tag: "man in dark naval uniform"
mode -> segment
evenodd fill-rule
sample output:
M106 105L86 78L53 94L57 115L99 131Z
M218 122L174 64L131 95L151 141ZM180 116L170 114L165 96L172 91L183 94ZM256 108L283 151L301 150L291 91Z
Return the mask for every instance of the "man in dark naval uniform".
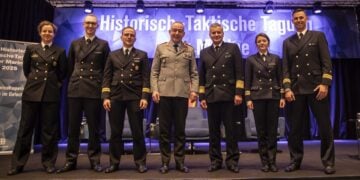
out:
M321 158L325 174L331 174L335 173L334 162L334 145L333 134L330 119L330 109L328 92L332 77L332 66L327 41L323 32L309 30L306 28L307 16L303 9L296 9L292 14L292 20L297 32L285 40L283 44L283 83L285 91L285 97L288 102L288 107L287 111L290 129L288 144L290 153L291 161L290 165L285 168L285 172L291 172L299 169L303 158L303 126L304 116L309 106L317 121L318 126L321 139Z
M101 118L102 103L101 98L101 86L104 66L110 50L108 42L95 36L95 33L98 26L96 15L88 14L84 19L83 25L85 32L85 36L78 39L72 42L69 51L69 66L68 103L68 111L69 115L68 132L68 145L66 155L66 163L62 168L58 170L58 173L64 172L76 169L78 155L80 142L79 137L82 118L84 112L87 122L89 130L88 155L91 165L91 169L97 172L103 171L100 162L101 148L99 130L99 122Z
M234 107L242 103L242 96L244 89L243 61L239 47L235 44L231 43L227 43L223 41L224 34L222 26L218 23L210 24L210 30L209 35L212 40L213 44L200 52L199 85L199 92L200 104L203 109L207 109L210 135L210 140L209 153L211 164L208 170L210 172L221 169L223 161L221 151L221 145L220 126L222 122L225 128L226 142L226 149L227 153L225 162L227 169L238 174L239 170L238 164L239 156L239 151L234 133L235 131L233 122L234 116Z
M38 26L38 31L42 43L34 45L29 45L26 49L23 59L23 69L26 81L22 96L22 106L20 123L11 163L11 168L7 175L14 175L22 172L25 165L30 155L32 139L35 125L38 117L41 125L41 135L42 145L41 160L46 172L51 173L55 172L55 167L58 151L58 147L57 142L58 138L60 115L59 113L60 91L63 80L66 76L66 72L67 64L65 50L62 48L53 44L53 39L56 33L56 26L52 23L48 21L42 21Z
M123 47L110 53L104 70L104 76L102 88L103 105L109 114L109 120L111 131L109 150L110 154L110 166L105 169L105 173L110 173L117 170L120 162L121 154L123 151L122 135L125 116L125 111L127 111L130 126L133 138L134 159L138 172L142 173L147 171L146 162L146 149L143 128L143 119L144 115L143 110L147 107L150 90L150 82L149 80L150 72L147 53L134 47L134 43L136 39L136 33L133 27L125 27L122 31L121 39L123 43Z

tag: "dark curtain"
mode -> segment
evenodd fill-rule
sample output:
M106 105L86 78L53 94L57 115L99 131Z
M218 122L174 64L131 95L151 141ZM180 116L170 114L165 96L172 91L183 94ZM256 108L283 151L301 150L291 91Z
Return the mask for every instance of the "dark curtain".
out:
M54 14L54 8L48 3L44 0L1 0L0 3L0 39L15 40L22 41L39 42L40 40L37 30L37 25L43 20L47 20L52 21Z
M355 123L356 113L360 111L360 59L336 59L332 60L333 64L333 78L332 85L329 92L330 97L331 119L335 139L352 139L356 138ZM309 116L304 119L305 127L304 125L303 133L304 139L319 139L318 127L315 119L309 108Z
M360 84L360 59L335 59L333 62L333 68L334 72L333 79L333 84L330 91L331 101L331 118L334 129L334 134L336 139L352 139L356 137L355 128L355 122L350 120L356 119L356 113L360 111ZM40 21L47 20L52 21L54 17L54 8L44 0L0 0L0 39L1 39L36 42L39 42L39 39L37 29L37 25ZM307 121L304 129L304 137L307 139L318 139L316 123L310 114L310 121ZM61 128L61 139L66 139L66 128L65 117L62 117ZM147 111L148 122L155 121L155 116L151 113L157 108L150 107ZM358 17L360 17L360 8L356 9ZM66 110L62 110L62 115L66 114ZM239 131L243 131L243 127L241 126ZM240 136L244 136L242 132ZM242 137L241 139L246 139Z

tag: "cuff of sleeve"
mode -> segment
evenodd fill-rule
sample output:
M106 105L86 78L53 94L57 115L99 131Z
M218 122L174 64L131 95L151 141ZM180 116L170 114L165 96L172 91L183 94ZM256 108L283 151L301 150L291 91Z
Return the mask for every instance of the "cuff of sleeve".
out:
M204 93L200 93L199 96L199 100L202 101L200 100L205 100L205 94Z
M145 100L149 101L150 95L151 94L147 93L143 92L142 95L142 99L147 99Z
M102 93L101 96L102 99L110 99L110 93L106 92L104 93Z
M332 79L332 75L330 74L324 73L322 76L322 84L330 86L331 84Z
M251 100L251 96L249 95L251 95L251 91L249 90L245 90L245 100L246 102L250 100Z
M239 89L237 88L235 92L236 95L238 95L242 96L244 93L244 89Z

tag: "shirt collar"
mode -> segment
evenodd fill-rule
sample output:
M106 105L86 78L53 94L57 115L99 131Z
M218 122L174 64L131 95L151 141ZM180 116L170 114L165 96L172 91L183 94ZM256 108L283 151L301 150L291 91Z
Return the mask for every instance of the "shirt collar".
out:
M124 55L126 53L126 49L128 49L130 54L131 50L132 52L133 47L127 48L123 47L123 49L122 47Z
M213 46L214 50L215 49L217 45L218 47L220 48L223 43L222 41L220 44L216 45L214 43Z
M261 53L260 51L258 52L260 56L264 55L267 56L268 54L267 50L265 53Z
M52 46L52 42L51 42L48 44L43 43L45 42L41 42L42 49L43 47L44 49L46 45L48 45L50 48Z
M85 36L85 41L88 39L90 39L92 42L95 38L95 36L89 37Z
M297 33L298 36L300 36L300 33L303 33L301 34L305 35L307 31L307 29L304 29L302 32L298 32Z

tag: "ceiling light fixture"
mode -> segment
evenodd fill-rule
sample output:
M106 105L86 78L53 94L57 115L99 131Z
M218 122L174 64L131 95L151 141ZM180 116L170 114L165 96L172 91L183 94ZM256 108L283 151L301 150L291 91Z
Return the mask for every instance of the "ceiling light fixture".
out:
M272 14L274 10L274 5L273 1L270 0L266 2L265 7L263 11L265 14Z

